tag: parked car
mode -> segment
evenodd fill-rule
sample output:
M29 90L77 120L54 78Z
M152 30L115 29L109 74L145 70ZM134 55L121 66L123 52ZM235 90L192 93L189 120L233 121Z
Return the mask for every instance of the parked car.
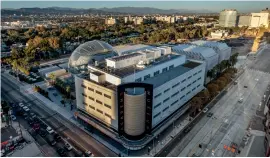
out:
M248 86L244 86L244 88L248 88Z
M203 113L206 113L208 110L208 108L204 108L203 111Z
M209 113L208 112L207 117L212 117L213 115L213 113Z
M16 120L16 116L12 115L11 114L11 118L14 122Z
M55 141L53 136L51 135L47 135L46 137L46 141L52 146L54 146L56 143L56 141Z
M19 103L19 107L23 108L24 106L24 104L23 103Z
M23 116L24 119L27 120L29 118L27 113L24 113Z
M75 152L75 157L84 157L86 155L82 154L84 153L79 150L78 150L76 151Z
M60 146L61 145L57 143L56 145L57 153L61 156L65 156L65 150Z
M29 112L30 110L28 107L24 106L23 109L25 112Z
M36 114L31 112L30 115L33 119L34 118L36 117Z
M34 123L33 119L29 118L27 122L28 122L29 125L32 125Z
M90 151L86 151L85 154L87 157L93 157L94 156L92 152Z
M73 147L68 143L66 141L65 146L65 147L68 151L72 150Z
M40 129L39 131L39 135L43 137L44 137L48 134L47 133L44 129Z
M57 133L55 133L54 136L54 138L56 141L60 141L62 139L60 135Z
M54 134L54 131L49 125L46 129L48 133L52 134L53 132Z
M188 133L191 129L191 127L189 125L184 131L184 133Z

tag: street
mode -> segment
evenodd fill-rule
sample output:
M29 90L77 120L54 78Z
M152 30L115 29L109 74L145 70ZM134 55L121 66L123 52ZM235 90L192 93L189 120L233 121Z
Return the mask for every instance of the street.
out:
M1 74L2 79L1 77L2 87L1 85L2 96L5 97L13 102L19 102L30 103L32 106L29 108L41 116L45 122L49 125L56 131L62 135L69 138L68 139L73 143L72 145L80 149L84 152L89 150L90 151L96 156L115 156L117 155L103 145L95 140L81 129L71 123L70 122L48 108L41 102L33 97L31 94L22 94L18 88L18 84L13 83L17 81L11 82L10 80L6 74Z

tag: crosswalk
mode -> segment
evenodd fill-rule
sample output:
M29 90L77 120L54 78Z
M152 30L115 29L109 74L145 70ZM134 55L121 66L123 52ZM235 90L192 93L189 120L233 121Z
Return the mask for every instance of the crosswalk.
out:
M270 75L270 72L267 72L256 69L250 68L246 68L246 71L248 71L252 73L253 72L257 72L262 73L266 75Z

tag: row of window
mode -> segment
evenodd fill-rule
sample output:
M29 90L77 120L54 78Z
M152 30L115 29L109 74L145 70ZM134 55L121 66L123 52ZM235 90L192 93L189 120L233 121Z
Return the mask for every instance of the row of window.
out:
M104 98L105 97L109 99L111 99L111 96L110 96L106 94L104 94ZM96 94L102 95L102 92L96 90L96 92L95 90ZM93 92L94 92L94 89L89 87L88 86L88 90L89 90ZM86 86L82 84L81 86L85 88L86 88Z
M91 109L95 110L101 114L103 114L103 111L97 108L97 109L94 107L90 105L88 105ZM105 113L105 117L106 116L110 118L112 118L109 114ZM83 102L83 104L87 106L87 103Z
M103 105L103 103L97 99L96 100L90 96L88 96L89 99L93 101L96 101L96 103ZM105 106L110 109L111 109L111 106L104 103L104 107ZM83 96L87 98L87 94L86 96L83 92L82 94Z

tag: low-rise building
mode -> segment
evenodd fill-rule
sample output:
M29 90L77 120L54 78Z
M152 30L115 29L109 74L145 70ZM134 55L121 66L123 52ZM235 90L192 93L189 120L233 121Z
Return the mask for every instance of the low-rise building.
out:
M250 27L254 28L255 26L255 28L262 27L268 28L269 22L269 13L250 13L252 14L251 18Z

